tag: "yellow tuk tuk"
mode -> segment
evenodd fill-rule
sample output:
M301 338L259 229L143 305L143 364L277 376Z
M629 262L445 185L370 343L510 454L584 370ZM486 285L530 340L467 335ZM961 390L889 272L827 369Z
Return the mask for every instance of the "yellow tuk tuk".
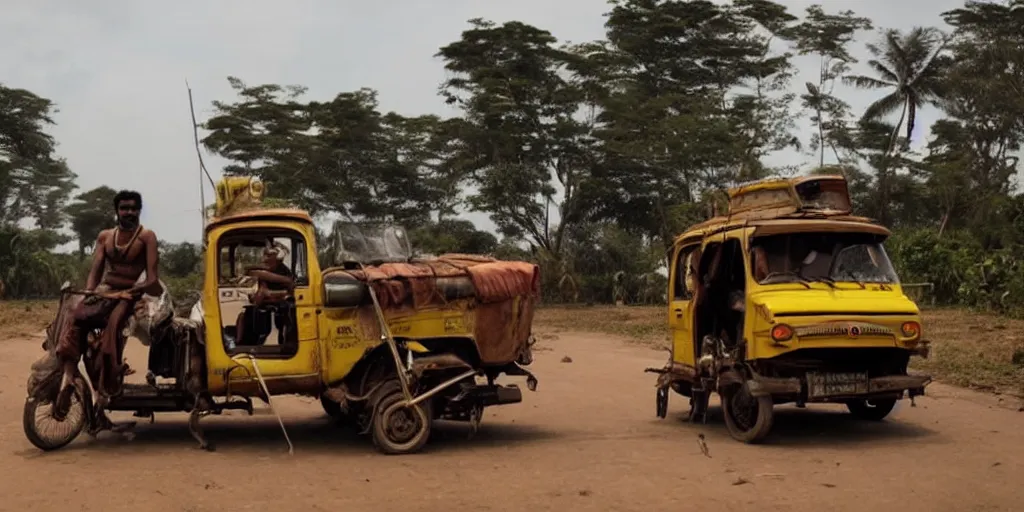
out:
M467 420L476 430L484 407L521 402L519 386L494 383L499 374L525 376L530 390L536 390L536 378L522 367L531 363L532 321L539 294L539 270L534 264L467 255L447 255L427 260L413 259L404 231L395 226L351 225L339 231L337 267L321 268L312 218L298 209L261 207L262 184L248 178L227 178L217 185L217 214L205 227L204 283L201 300L189 316L148 319L146 337L150 342L149 373L146 384L124 384L120 393L95 408L113 411L134 411L136 416L152 418L154 412L190 412L189 429L202 448L212 449L198 425L202 417L232 409L253 411L253 397L261 399L273 409L272 396L294 394L318 397L328 415L356 424L384 454L410 453L420 450L428 440L434 419ZM79 294L68 288L42 348L48 352L32 367L23 419L26 436L38 449L51 450L69 444L84 428L92 435L99 429L89 383L79 373L74 380L75 394L68 406L55 407L62 376L54 353L56 338ZM266 247L276 247L295 282L285 301L265 306L250 303L255 284L243 267L259 261Z
M669 389L690 399L690 421L705 421L711 392L719 394L727 429L734 439L751 444L765 438L772 426L774 405L795 402L798 407L821 402L843 403L856 417L881 421L905 394L912 398L922 394L931 377L907 374L910 356L928 357L928 342L923 339L919 308L904 293L883 245L890 231L866 218L853 215L846 180L841 176L810 176L788 179L767 179L729 189L729 212L693 226L675 240L670 267L668 321L672 335L670 361L662 368L646 370L658 374L656 404L657 416L666 417Z

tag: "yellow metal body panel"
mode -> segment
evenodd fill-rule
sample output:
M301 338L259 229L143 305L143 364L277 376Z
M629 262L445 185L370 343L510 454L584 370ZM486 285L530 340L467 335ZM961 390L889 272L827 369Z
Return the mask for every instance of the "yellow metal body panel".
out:
M881 286L868 284L864 290L854 283L836 283L837 289L833 289L822 283L811 283L811 290L796 284L800 289L793 289L793 284L778 284L757 287L748 294L748 307L744 335L748 342L747 359L773 358L798 349L889 347L912 349L917 345L921 334L911 337L902 335L901 326L906 322L921 322L920 311L914 302L905 296L898 285ZM770 332L772 326L783 323L792 327L796 334L787 342L776 342L771 339ZM850 326L856 326L861 332L857 335L850 335Z
M798 349L886 347L913 349L921 339L922 332L910 337L902 335L901 325L906 322L921 322L920 311L916 304L904 294L899 284L866 284L863 288L856 283L837 282L834 288L823 282L810 282L808 288L799 283L758 284L753 278L749 258L743 257L746 280L746 306L743 337L747 340L747 360L774 358ZM673 301L670 286L679 270L674 257L670 272L669 326L672 332L672 361L694 367L694 322L695 308L692 301ZM699 240L703 251L710 243L719 243L731 238L740 240L744 254L748 254L750 237L756 232L758 223L728 223L720 229L698 226L677 238L674 255ZM859 231L878 233L877 225L843 220L833 224L837 231ZM770 336L771 327L782 322L797 332L788 342L774 342ZM787 220L792 224L794 232L804 231L803 222L828 223L819 219L805 221ZM849 326L857 326L861 334L851 336ZM773 232L785 232L780 226L773 222Z
M695 365L693 322L694 312L694 303L692 293L692 286L685 284L687 279L693 279L692 273L687 271L686 267L694 264L693 259L696 255L696 250L701 247L699 238L696 242L686 242L677 246L673 252L672 260L674 264L670 268L668 297L669 301L668 322L670 327L672 343L671 348L673 361L691 366ZM680 286L686 287L688 294L678 294Z
M317 315L318 304L322 304L321 291L321 274L316 258L315 236L312 224L283 219L275 220L243 221L216 225L207 232L208 249L205 258L205 280L202 298L204 304L205 342L208 388L211 393L217 394L228 390L226 376L230 369L231 389L243 393L256 388L256 373L251 362L246 358L231 359L224 347L218 285L219 257L218 242L225 235L238 229L281 229L293 231L301 235L305 241L307 260L308 284L296 287L294 291L298 341L298 352L290 358L272 357L258 357L259 370L268 382L286 380L307 380L320 374L322 356L318 334Z
M217 219L207 225L206 238L207 248L204 264L206 278L202 294L205 326L205 348L208 390L215 395L227 393L252 394L260 393L253 364L247 356L231 358L225 347L222 328L225 319L234 326L234 318L224 319L220 301L219 270L219 241L239 230L292 231L304 240L308 281L294 290L298 341L298 350L294 356L257 356L258 368L272 389L287 388L289 393L317 394L326 386L340 382L366 354L382 342L376 331L376 319L371 306L340 308L324 308L323 274L316 257L315 234L312 221L304 211L283 209L254 209ZM390 311L385 314L393 337L425 341L434 338L464 338L475 342L475 326L474 299L453 300L443 305L415 310ZM410 349L421 352L427 348L416 342ZM513 314L518 310L520 298L513 303ZM497 328L514 329L510 322ZM237 310L229 310L228 315L237 315Z
M380 344L382 340L360 320L360 316L370 321L372 312L368 306L344 308L323 308L320 317L320 327L324 364L321 376L324 383L330 384L343 380L367 352ZM388 327L394 337L424 340L432 338L453 337L473 339L474 322L469 308L470 300L451 301L442 308L426 308L402 314L388 315Z

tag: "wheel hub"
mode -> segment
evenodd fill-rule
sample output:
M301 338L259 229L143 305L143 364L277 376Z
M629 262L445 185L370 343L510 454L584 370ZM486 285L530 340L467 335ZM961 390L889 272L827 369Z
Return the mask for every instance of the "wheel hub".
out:
M398 443L406 442L414 437L421 427L417 416L411 407L406 407L399 405L395 405L387 414L385 421L387 435L392 440Z
M733 393L730 399L731 410L733 418L738 427L744 430L749 430L755 425L758 405L754 397L749 394L745 388L741 387L740 389Z
M70 385L59 391L52 404L51 417L57 421L62 423L66 418L72 405L72 396L74 392L74 388Z

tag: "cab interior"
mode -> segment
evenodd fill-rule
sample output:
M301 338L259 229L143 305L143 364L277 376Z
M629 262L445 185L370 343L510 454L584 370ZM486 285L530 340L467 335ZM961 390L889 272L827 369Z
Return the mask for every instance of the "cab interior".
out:
M289 357L297 353L298 341L294 294L289 292L285 300L271 304L253 305L250 298L257 290L259 284L256 279L245 274L247 267L264 264L264 252L269 245L285 252L282 263L290 272L296 286L308 285L305 244L301 234L287 230L265 230L239 230L224 236L218 241L218 294L222 336L227 354L251 353L267 356L280 356ZM245 322L242 339L238 339L238 321Z

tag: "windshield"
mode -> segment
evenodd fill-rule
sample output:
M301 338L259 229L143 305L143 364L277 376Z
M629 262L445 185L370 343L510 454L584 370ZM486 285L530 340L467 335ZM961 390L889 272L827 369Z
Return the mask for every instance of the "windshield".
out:
M408 238L404 229L398 225L379 223L365 223L343 222L339 221L335 223L329 238L328 251L336 264L346 262L355 262L367 264L375 264L385 262L399 262L406 261L412 256Z
M895 284L898 278L882 245L883 238L874 234L825 232L821 233L793 233L754 238L751 242L750 262L755 280L760 284L769 284L791 282L824 282L829 284L839 282Z

